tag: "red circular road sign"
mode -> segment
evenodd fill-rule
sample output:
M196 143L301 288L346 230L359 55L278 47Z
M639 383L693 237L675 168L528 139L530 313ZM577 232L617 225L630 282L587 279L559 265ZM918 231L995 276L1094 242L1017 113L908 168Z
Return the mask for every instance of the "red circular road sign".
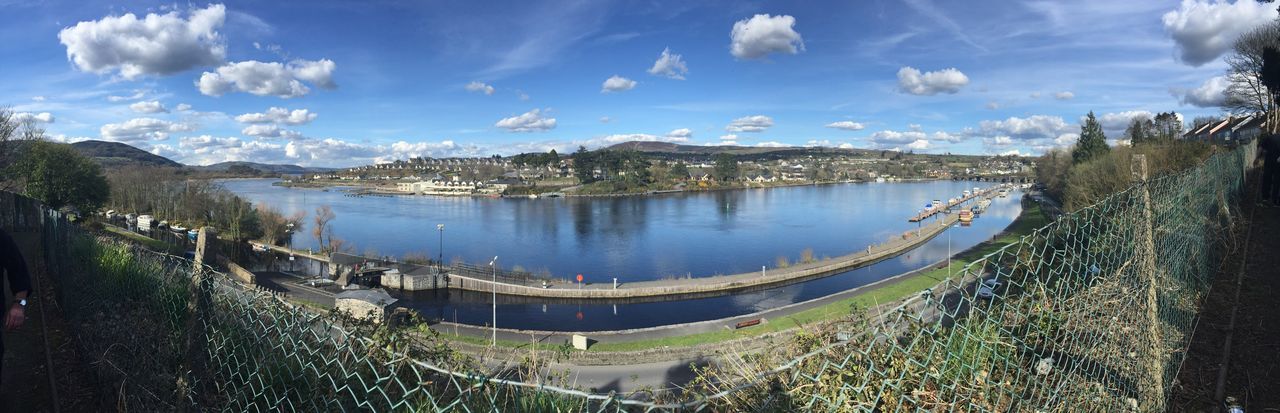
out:
M582 274L577 274L576 280L580 283L582 282L584 277L583 276Z

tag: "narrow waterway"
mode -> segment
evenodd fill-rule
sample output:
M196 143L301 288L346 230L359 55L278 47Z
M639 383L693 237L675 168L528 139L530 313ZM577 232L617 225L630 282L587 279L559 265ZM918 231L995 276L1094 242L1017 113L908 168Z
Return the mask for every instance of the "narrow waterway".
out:
M330 205L336 213L335 234L356 246L356 251L401 256L407 253L439 254L438 223L446 224L443 246L446 258L486 263L495 254L506 269L515 266L566 278L580 272L591 281L606 282L616 276L622 282L657 279L667 276L699 276L756 271L762 266L774 267L780 255L793 262L808 248L816 258L846 254L908 231L917 225L905 220L931 200L958 196L965 189L992 185L987 183L939 181L904 183L848 184L688 193L641 197L532 199L452 198L440 197L351 197L338 190L292 189L271 185L271 180L236 180L222 182L229 189L258 203L265 203L289 212L310 212L321 205ZM806 300L861 286L944 259L949 249L955 253L996 235L1019 214L1018 192L1006 198L995 198L988 211L969 226L954 228L908 253L870 266L790 286L712 298L663 302L579 304L561 301L499 296L499 327L555 331L599 331L649 327L737 316ZM489 294L454 291L403 293L401 304L438 319L477 325L489 324L492 303ZM293 242L296 247L314 246L314 239L300 235Z

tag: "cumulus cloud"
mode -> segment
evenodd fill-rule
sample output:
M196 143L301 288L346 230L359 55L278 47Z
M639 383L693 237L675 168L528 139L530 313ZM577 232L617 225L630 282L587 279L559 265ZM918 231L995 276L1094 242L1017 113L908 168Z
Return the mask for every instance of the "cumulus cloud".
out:
M648 71L648 74L668 77L673 79L684 80L684 76L688 71L686 64L683 60L681 55L670 52L669 48L665 48L654 64Z
M134 144L167 139L170 133L187 132L194 130L194 126L186 123L178 123L152 118L135 118L122 123L106 124L100 128L100 135L103 140Z
M964 140L963 136L942 131L937 131L929 137L934 141L953 143L958 143Z
M649 142L666 142L679 143L688 142L691 134L686 135L682 135L676 132L683 131L687 131L687 129L678 129L666 135L661 136L657 135L641 133L623 134L612 134L594 138L581 143L585 146L591 147L600 146L606 146L620 143L636 141Z
M931 144L926 140L920 139L907 144L905 148L912 150L925 150L931 148Z
M969 79L965 74L954 68L949 68L937 71L927 72L922 72L910 66L904 66L897 73L899 89L903 92L914 95L935 95L939 93L954 94L969 83Z
M184 112L192 110L192 106L188 104L184 103L179 103L179 104L175 106L175 109L180 112Z
M262 96L274 96L284 98L300 97L309 93L310 89L302 81L308 82L320 88L329 89L337 88L331 77L336 67L335 63L327 59L317 61L295 60L289 63L249 61L230 63L217 68L215 72L203 72L196 84L201 93L210 96L221 96L227 93L237 91Z
M134 111L134 112L151 114L154 113L166 113L169 111L158 101L140 101L129 105L130 109Z
M472 92L480 92L486 95L492 95L495 91L494 87L485 83L477 81L472 81L465 86L465 90Z
M301 109L289 110L285 108L275 107L270 107L266 112L258 113L246 113L235 117L236 121L249 124L258 124L271 123L289 125L303 125L309 123L317 118L318 114L310 112L308 109Z
M927 133L917 130L905 131L883 130L872 133L869 137L869 141L876 144L896 144L911 143L927 139Z
M754 115L740 118L733 120L725 128L727 132L739 133L746 132L761 132L767 129L773 125L773 121L770 117L762 115Z
M117 102L129 100L135 100L140 99L145 96L148 91L146 90L135 90L133 94L128 96L114 95L107 96L107 100L111 102Z
M101 74L116 71L124 78L132 80L145 75L168 75L197 67L217 65L225 58L226 48L218 31L225 21L226 11L224 5L218 4L191 11L185 19L175 11L164 14L148 14L140 19L132 13L116 16L108 16L96 21L83 21L61 30L57 36L66 49L67 56L79 70Z
M46 97L44 96L33 96L31 99L36 102L42 102L46 100Z
M1013 117L1003 120L990 120L980 122L979 126L983 134L993 136L1004 135L1020 139L1043 139L1055 137L1072 129L1060 116L1033 115L1025 118Z
M604 81L602 85L601 93L616 92L631 90L637 85L636 81L616 75L614 75Z
M736 142L739 138L739 136L735 134L725 134L727 135L723 135L718 138L721 142L733 142L730 144L736 144Z
M1164 28L1176 43L1177 57L1184 63L1194 66L1200 66L1216 59L1230 49L1237 38L1242 34L1259 25L1276 20L1278 12L1273 4L1246 0L1238 0L1233 3L1221 0L1183 0L1179 9L1167 12L1162 17Z
M242 135L264 138L283 138L292 139L302 137L301 133L296 131L283 129L276 125L272 124L252 124L241 130Z
M687 128L680 128L671 131L666 134L666 137L673 139L677 139L680 141L687 141L692 138L693 134L691 130Z
M556 128L556 118L546 117L540 109L534 109L530 111L520 115L504 118L496 122L494 126L500 128L508 130L510 132L544 132Z
M1054 94L1054 98L1058 100L1069 100L1074 98L1074 93L1067 91L1061 91L1063 92L1058 92Z
M1120 136L1134 119L1148 120L1153 119L1154 115L1151 111L1134 110L1136 111L1128 111L1109 113L1096 116L1105 133L1109 136ZM1081 116L1081 124L1086 118Z
M1174 96L1178 98L1181 103L1201 107L1218 107L1222 105L1226 97L1225 93L1228 86L1229 82L1226 76L1219 76L1209 79L1200 86L1189 90L1173 90Z
M9 120L20 125L25 122L42 123L52 123L55 121L55 117L51 113L47 112L34 113L28 112L18 112L16 113L12 113Z
M768 14L758 14L749 19L739 21L734 24L731 33L730 53L740 59L756 59L764 57L771 53L795 54L805 49L801 36L794 28L796 20L793 16L787 15L772 16Z
M840 121L831 123L825 125L825 127L853 131L861 130L866 127L861 123L850 121Z
M760 142L754 145L756 147L777 148L792 147L793 145L785 143L773 141L767 141L765 142Z

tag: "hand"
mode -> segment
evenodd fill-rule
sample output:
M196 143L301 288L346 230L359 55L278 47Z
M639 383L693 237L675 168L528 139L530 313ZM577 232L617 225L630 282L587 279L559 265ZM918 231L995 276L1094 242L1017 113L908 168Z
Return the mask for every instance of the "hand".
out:
M6 315L4 323L4 327L6 331L11 331L20 328L26 320L24 307L19 304L14 303L10 308Z

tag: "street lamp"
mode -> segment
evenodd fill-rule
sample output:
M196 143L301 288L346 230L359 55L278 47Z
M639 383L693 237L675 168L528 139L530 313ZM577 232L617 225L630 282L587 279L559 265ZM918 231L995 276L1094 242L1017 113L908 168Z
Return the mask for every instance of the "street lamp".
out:
M496 347L496 278L496 262L498 258L496 255L490 263L493 273L493 286L492 284L493 292L492 296L493 300L493 310L492 333L493 331L492 345Z
M437 224L437 229L439 233L439 239L438 260L437 264L438 274L442 272L443 256L443 233L445 226L444 224Z

